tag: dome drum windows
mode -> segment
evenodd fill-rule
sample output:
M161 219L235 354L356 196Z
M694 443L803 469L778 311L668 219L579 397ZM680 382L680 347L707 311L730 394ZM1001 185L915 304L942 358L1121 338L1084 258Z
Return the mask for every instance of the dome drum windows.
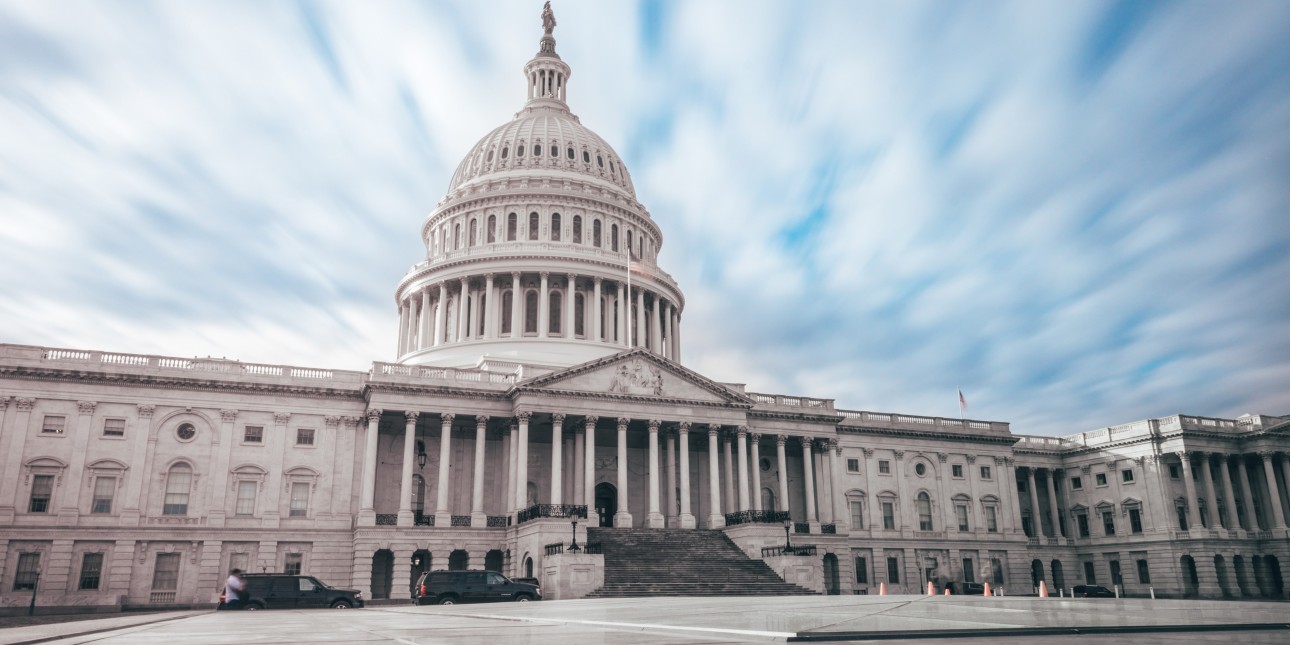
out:
M539 214L536 212L531 212L529 216L528 227L528 239L531 241L539 241Z
M600 219L593 220L593 229L592 238L594 247L599 248L602 246L601 235L602 237L602 227Z
M550 237L551 241L561 241L562 223L561 216L558 212L551 215L551 228Z
M571 161L575 159L575 149L570 145L567 149L567 158Z
M487 243L491 244L496 242L496 229L497 219L495 214L489 214L487 222Z
M582 244L582 217L579 215L574 215L572 227L572 240L574 244Z
M516 241L517 237L518 217L516 213L513 212L508 214L506 238L507 241Z

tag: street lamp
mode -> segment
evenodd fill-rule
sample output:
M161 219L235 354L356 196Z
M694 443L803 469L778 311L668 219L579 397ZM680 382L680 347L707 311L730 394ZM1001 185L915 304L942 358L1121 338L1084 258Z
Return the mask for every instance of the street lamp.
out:
M419 469L424 469L427 462L427 454L425 445L423 441L418 440L416 443L416 448L417 452L416 457Z
M37 594L37 590L39 583L40 574L39 571L33 572L32 593L28 611L28 616L34 615L34 611L36 604Z
M790 530L792 523L790 518L785 518L783 523L786 539L784 553L791 554L792 550L790 536Z
M569 552L575 552L580 551L580 547L578 545L576 541L576 534L577 522L578 521L574 520L570 523L572 524L572 542L569 548Z

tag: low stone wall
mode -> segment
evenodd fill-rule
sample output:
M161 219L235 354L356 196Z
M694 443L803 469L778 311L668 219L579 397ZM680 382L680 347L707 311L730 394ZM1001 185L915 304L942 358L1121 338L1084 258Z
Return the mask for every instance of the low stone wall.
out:
M557 600L582 598L604 585L604 556L599 554L571 553L567 552L546 557L544 561L542 580L544 585L542 590L544 599Z

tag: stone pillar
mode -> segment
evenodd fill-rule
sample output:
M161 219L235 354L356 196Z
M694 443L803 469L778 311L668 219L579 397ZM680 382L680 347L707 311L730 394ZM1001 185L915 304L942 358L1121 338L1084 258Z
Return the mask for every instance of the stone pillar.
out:
M521 275L519 272L512 272L512 308L511 312L512 324L511 338L521 338L524 332L523 325L523 313L525 306L525 295L522 288Z
M627 305L624 294L625 285L620 282L617 285L617 294L616 299L617 313L615 322L618 342L621 346L631 347L630 339L627 334Z
M677 499L676 452L676 436L674 432L669 430L666 434L666 466L664 470L666 487L666 512L667 518L666 525L670 527L676 527L679 515Z
M1208 512L1207 517L1207 528L1214 529L1219 526L1219 505L1215 486L1212 475L1210 453L1198 453L1200 460L1199 464L1202 470L1202 481L1205 488Z
M550 302L549 297L549 272L540 272L540 283L538 309L538 338L547 338L549 334L550 317L551 313L549 309Z
M1191 465L1191 453L1182 451L1174 453L1180 458L1188 506L1188 529L1191 530L1197 527L1201 526L1197 494L1193 477Z
M800 440L803 455L805 506L806 518L808 522L814 523L818 521L816 512L815 493L815 483L813 463L814 454L813 441L803 436Z
M1263 468L1267 483L1269 493L1268 497L1269 505L1272 509L1274 521L1272 528L1278 528L1283 529L1287 528L1285 514L1283 510L1272 461L1274 453L1267 451L1261 451L1259 455L1263 462Z
M627 433L629 419L620 417L617 421L617 471L618 487L617 491L618 507L614 520L614 527L632 527L632 517L630 513L628 500Z
M664 356L665 352L662 345L661 308L661 301L655 293L653 307L651 313L651 343L653 352L660 356Z
M1283 452L1281 461L1282 469L1285 484L1290 487L1290 454L1284 453ZM1288 494L1290 494L1290 490L1286 490Z
M472 478L471 526L478 528L487 527L487 517L484 507L484 473L486 461L486 446L488 415L475 415L476 425L474 459Z
M1011 457L995 457L995 462L1000 478L1000 493L1006 501L1009 511L1005 516L1012 532L1019 535L1022 531L1021 510L1021 501L1017 487L1015 459Z
M497 338L497 316L496 312L498 311L495 295L494 274L488 272L485 276L485 299L484 314L485 318L484 327L484 338L489 339Z
M519 508L520 503L516 498L516 489L518 441L518 423L513 418L509 425L509 431L503 439L506 445L507 463L506 486L506 514L512 514Z
M786 445L787 439L787 435L776 435L776 444L778 475L779 497L780 498L783 512L791 512L791 507L790 498L788 493L787 472Z
M215 460L212 467L210 489L210 502L208 506L208 525L215 527L224 526L226 514L226 502L232 445L236 440L234 423L239 410L224 408L221 412L221 421L218 441L212 447L215 453Z
M708 528L712 529L724 527L724 517L721 511L718 449L718 437L720 430L720 426L716 424L708 424L709 481L709 497L710 511L708 519Z
M644 291L643 287L637 287L636 294L636 304L634 316L634 320L635 334L633 342L633 346L644 347L647 343L645 333L645 314Z
M445 330L446 302L448 295L444 282L439 282L435 287L438 293L435 302L435 312L432 345L436 347L440 345L444 342L446 332Z
M370 409L365 412L368 421L365 439L365 449L359 520L359 526L375 526L374 500L377 460L379 424L382 410L378 409Z
M458 300L457 317L456 341L461 342L467 339L469 323L467 315L467 309L469 282L469 278L462 278L460 281L460 292Z
M417 348L422 349L432 346L433 318L430 314L432 307L432 299L429 287L424 287L421 292L422 297L421 302L421 312Z
M1032 537L1038 538L1042 538L1044 535L1042 528L1042 521L1040 509L1038 501L1038 492L1036 478L1036 467L1028 467L1028 492L1030 500L1032 517Z
M725 500L722 509L728 513L738 510L735 489L735 468L731 433L723 432L720 439L723 453L724 487Z
M564 328L561 335L565 338L575 338L575 326L574 322L575 314L576 282L574 274L566 274L566 295L562 303L564 318Z
M752 509L756 511L763 511L761 488L760 465L760 450L759 446L762 435L759 433L750 433L749 438L751 455L750 460L750 468L752 477L751 488L751 501Z
M663 515L660 508L660 484L658 432L662 421L656 420L648 420L648 452L649 464L648 471L649 481L648 498L649 508L647 520L649 528L664 528L665 524Z
M838 484L838 480L842 475L841 457L842 451L837 439L829 439L828 444L830 456L830 475L828 482L831 489L831 499L833 503L834 515L834 523L842 527L850 528L850 523L847 519L849 515L844 492Z
M1233 483L1227 455L1220 455L1220 475L1222 479L1225 505L1227 514L1225 527L1230 530L1240 529L1241 527L1234 494Z
M595 504L595 427L599 418L595 416L587 416L584 420L584 434L583 491L583 502L588 508L588 526L598 524L599 518Z
M738 489L737 498L739 511L746 511L750 509L748 490L749 482L747 452L747 440L748 428L744 426L738 426L736 431L737 445Z
M265 528L278 528L280 522L281 512L280 498L282 493L283 471L285 467L285 460L288 423L291 415L287 413L274 413L274 429L269 438L269 456L268 460L271 465L265 488L264 502L261 525ZM152 455L155 457L155 443Z
M413 526L412 499L412 486L413 464L415 457L416 423L419 415L418 411L405 411L405 419L406 417L404 440L400 494L397 522L399 526Z
M517 414L518 422L518 431L516 443L515 490L515 498L516 510L522 510L528 507L528 474L527 470L528 460L529 424L532 413L528 411L522 411Z
M602 342L604 339L604 328L602 294L601 290L602 286L602 278L598 277L593 277L593 313L592 338L597 342Z
M573 452L569 470L570 470L571 502L576 505L581 504L584 497L584 475L581 468L585 463L584 457L585 451L585 432L578 432L575 425L570 429L573 433Z
M817 471L819 475L816 489L818 513L822 524L835 524L836 520L834 513L832 490L831 484L833 475L831 457L832 451L828 448L827 443L821 442L818 446L824 454L816 453L818 457ZM812 445L813 449L818 445Z
M57 511L57 520L59 524L75 524L80 513L80 497L82 489L81 483L85 470L85 459L88 452L88 444L93 417L98 403L94 401L78 401L79 414L70 439L73 443L71 462L64 475L63 491L59 498L59 507Z
M396 356L401 357L405 352L406 340L408 332L409 316L409 306L402 301L399 301L399 332L396 350Z
M674 321L672 326L673 336L673 347L672 360L679 364L681 361L681 346L679 322L680 324L679 312L673 309L673 317Z
M1052 469L1048 469L1047 486L1047 492L1049 499L1049 517L1051 525L1052 537L1061 537L1059 510L1056 488L1056 470ZM1115 478L1116 473L1113 471L1108 475Z
M1256 531L1261 529L1255 508L1246 463L1246 459L1244 454L1238 454L1237 466L1239 483L1242 494L1242 501L1246 514L1248 530Z
M691 423L683 420L678 426L678 434L677 439L680 449L680 462L679 466L680 476L680 499L679 522L681 528L696 528L695 519L691 511L690 470L689 447L688 433Z
M564 413L554 413L552 419L552 451L551 460L552 466L551 475L550 504L563 504L563 438L562 434L565 417Z
M660 354L670 359L673 357L672 349L673 331L673 313L674 305L670 302L666 302L663 314L664 334L664 340Z

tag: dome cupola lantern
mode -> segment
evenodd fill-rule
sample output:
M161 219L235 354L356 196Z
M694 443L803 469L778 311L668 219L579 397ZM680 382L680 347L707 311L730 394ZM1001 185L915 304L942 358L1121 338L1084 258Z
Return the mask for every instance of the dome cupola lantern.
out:
M566 108L566 86L571 71L568 65L563 62L556 51L556 42L552 33L557 24L549 1L545 4L542 16L544 34L540 40L538 54L526 64L525 71L528 82L528 103L550 101Z

